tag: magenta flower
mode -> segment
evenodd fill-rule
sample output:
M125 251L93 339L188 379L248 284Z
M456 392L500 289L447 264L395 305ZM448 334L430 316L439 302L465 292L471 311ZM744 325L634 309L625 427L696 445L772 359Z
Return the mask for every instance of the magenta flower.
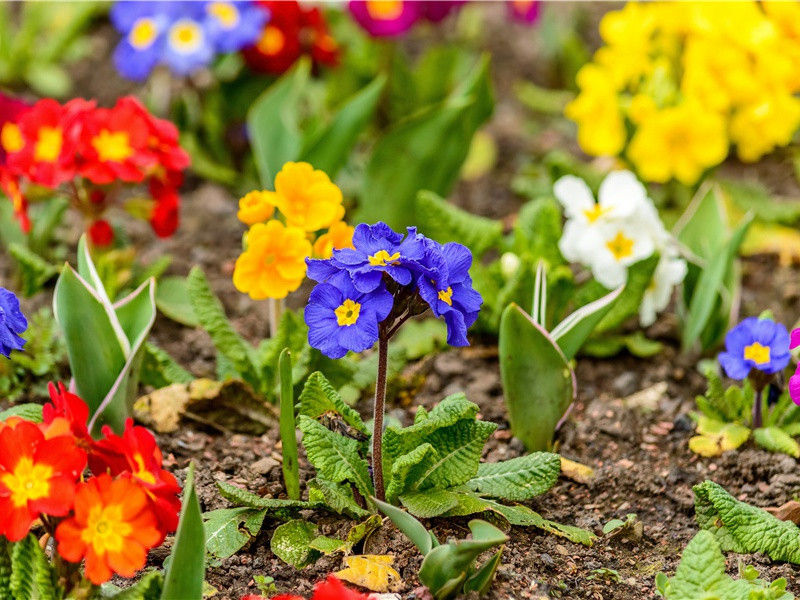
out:
M538 20L540 12L540 4L538 0L507 0L506 4L508 9L509 15L511 19L527 25L532 25Z
M350 0L349 9L354 19L373 37L395 37L404 34L417 22L421 15L422 2L418 2L399 0Z
M799 364L794 374L789 378L788 386L791 398L795 404L800 405L800 366ZM800 328L796 328L791 332L790 345L790 350L800 346Z

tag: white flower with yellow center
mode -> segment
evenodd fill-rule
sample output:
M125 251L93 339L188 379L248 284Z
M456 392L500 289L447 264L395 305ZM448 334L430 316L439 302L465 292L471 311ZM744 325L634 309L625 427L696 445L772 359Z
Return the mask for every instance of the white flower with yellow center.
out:
M648 232L635 222L627 221L618 221L603 224L597 228L596 237L600 240L593 250L592 260L586 263L591 270L595 279L604 286L610 289L614 289L624 284L627 279L627 270L629 266L652 255L655 249L653 241Z
M645 327L652 325L656 320L656 316L668 306L674 287L681 283L687 274L687 262L678 256L662 255L654 272L653 277L642 299L639 310L640 324Z

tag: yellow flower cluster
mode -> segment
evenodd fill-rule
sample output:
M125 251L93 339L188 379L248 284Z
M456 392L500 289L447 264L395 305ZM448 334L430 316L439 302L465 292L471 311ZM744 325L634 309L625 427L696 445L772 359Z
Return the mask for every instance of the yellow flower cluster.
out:
M689 185L697 181L704 171L724 161L732 144L741 160L754 161L779 146L787 145L800 125L800 68L800 3L776 1L754 2L629 2L623 9L607 13L600 23L600 34L605 44L579 72L576 80L581 93L566 107L566 115L578 124L578 142L585 152L599 156L625 156L643 179L662 183L674 178Z
M353 229L342 220L344 213L342 193L323 171L313 169L311 164L288 162L275 177L275 191L252 191L239 200L238 218L250 228L244 237L245 249L236 262L232 281L237 289L254 299L283 298L299 287L306 275L306 258L313 256L317 258L329 258L334 250L352 246ZM273 217L277 208L283 216L286 223ZM327 230L317 237L316 233Z

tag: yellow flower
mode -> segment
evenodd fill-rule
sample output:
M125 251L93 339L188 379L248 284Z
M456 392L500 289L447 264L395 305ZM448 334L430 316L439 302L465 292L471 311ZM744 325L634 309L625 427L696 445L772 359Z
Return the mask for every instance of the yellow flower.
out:
M326 259L331 257L334 249L349 248L353 248L352 240L354 228L348 225L343 221L332 224L327 233L320 236L314 244L313 248L315 257Z
M694 184L705 170L723 161L727 155L728 147L724 121L717 113L706 110L694 101L686 101L676 106L664 108L654 113L639 126L628 148L627 156L644 180L664 183L674 177L684 184Z
M730 122L730 138L737 146L737 153L740 159L747 162L755 161L775 148L789 144L800 123L800 100L791 95L779 95L760 102L745 106L736 111Z
M275 205L284 215L288 224L308 232L323 229L342 219L344 215L344 208L342 204L342 193L323 171L314 169L310 164L303 162L287 162L275 178Z
M616 91L609 84L609 78L605 71L593 64L586 64L578 73L577 82L582 91L565 109L565 115L578 124L578 142L582 149L589 154L599 156L614 156L621 152L625 143L625 128Z
M240 291L257 300L268 298L283 298L299 287L305 277L306 271L305 259L311 254L311 245L302 229L283 225L280 221L271 220L266 223L258 223L253 225L246 235L246 249L236 261L233 277L234 286Z
M251 191L239 200L239 210L237 214L239 220L248 225L253 225L257 223L266 221L271 218L274 212L274 199L275 193L268 191Z

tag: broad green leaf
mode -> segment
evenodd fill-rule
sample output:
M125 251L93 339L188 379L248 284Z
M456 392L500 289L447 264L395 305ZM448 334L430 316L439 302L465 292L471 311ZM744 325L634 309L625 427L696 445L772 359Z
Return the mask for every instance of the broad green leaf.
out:
M430 518L439 516L446 513L457 505L458 501L456 495L448 490L442 489L427 489L420 492L411 492L401 495L399 499L403 505L413 515L420 518Z
M384 221L394 228L417 224L414 203L418 190L425 189L445 197L457 179L468 152L473 135L491 114L493 106L488 57L482 57L460 85L445 101L422 110L396 125L376 143L366 168L360 201L359 220L367 222ZM402 164L403 168L398 170L397 164Z
M580 308L568 316L550 331L550 335L560 348L569 361L573 358L598 325L612 309L616 301L624 291L625 286L621 286L603 297Z
M159 310L170 319L189 327L197 327L200 323L196 316L191 302L186 278L178 276L170 276L159 279L156 290L156 303Z
M240 506L258 509L265 508L275 511L288 510L295 511L314 507L308 501L290 499L270 498L263 497L244 489L225 482L217 482L217 486L222 497Z
M301 136L298 111L302 94L308 83L310 72L310 64L308 60L302 59L297 61L294 67L283 75L259 97L249 110L247 118L247 127L262 185L266 189L273 189L274 178L286 162L297 160L301 147Z
M214 294L203 271L198 267L194 267L187 278L189 294L195 315L203 328L207 331L219 353L225 356L235 367L241 378L252 386L256 390L263 393L261 378L258 373L254 361L254 349L234 330L227 317L220 301Z
M731 551L742 554L760 552L767 554L773 560L791 562L800 565L800 529L793 523L780 520L763 510L735 499L716 483L710 481L706 481L693 487L695 498L696 519L701 528L713 534L723 551Z
M753 438L756 444L769 451L784 453L796 458L800 457L800 445L788 434L780 427L768 427L758 428L753 431Z
M205 544L206 550L218 558L226 558L236 553L254 536L258 534L268 509L257 509L246 507L237 507L228 509L220 509L208 512L203 515L204 520Z
M291 566L300 569L311 564L316 561L320 554L317 550L311 548L310 544L317 536L317 527L310 522L300 519L296 519L283 524L276 528L270 543L270 549L276 556Z
M471 250L476 259L481 256L490 248L499 246L502 236L502 222L475 215L447 202L444 198L433 192L422 189L417 195L415 204L418 226L430 237L442 243L455 241L465 245Z
M25 420L38 423L42 421L42 406L38 404L30 403L15 405L3 411L0 411L0 422L5 421L12 417L19 417Z
M411 487L412 483L418 481L423 471L435 462L436 452L431 444L425 443L393 461L391 470L388 474L388 480L385 487L386 499L390 502L396 502L398 496Z
M504 517L511 525L520 526L533 526L576 543L591 547L597 538L592 532L575 526L561 524L544 518L540 515L526 506L520 505L507 506L493 501L487 501L490 509Z
M165 577L164 587L161 596L161 600L202 600L205 567L205 535L201 511L194 484L194 463L191 463L185 480L179 524Z
M308 378L299 399L299 414L315 420L327 412L332 411L340 415L347 424L364 434L369 433L358 412L346 404L338 393L321 372L314 372Z
M314 478L306 483L309 493L309 502L323 505L330 510L339 514L343 514L355 518L362 518L368 515L368 511L358 505L354 499L351 487L347 484L338 484L318 478Z
M536 324L519 306L512 304L506 308L501 319L499 345L501 377L512 431L523 443L529 451L550 450L555 428L576 396L574 375L564 355L545 330Z
M309 461L316 469L319 476L335 483L340 483L346 480L354 484L363 497L368 497L374 495L367 464L359 453L359 442L354 439L334 433L316 421L302 415L298 419L298 425L303 434L303 442Z
M379 75L372 82L357 93L338 109L331 123L312 140L307 140L300 158L334 178L338 172L347 162L351 152L361 133L373 118L386 82L385 75Z
M379 500L373 499L380 511L384 513L394 524L403 533L417 546L423 556L427 555L433 548L439 545L438 541L432 532L429 532L418 520L408 513L395 506Z
M523 501L544 493L550 489L557 481L560 471L561 460L558 454L542 452L535 452L528 455L496 463L480 463L476 476L466 483L466 487L483 495L515 501Z

